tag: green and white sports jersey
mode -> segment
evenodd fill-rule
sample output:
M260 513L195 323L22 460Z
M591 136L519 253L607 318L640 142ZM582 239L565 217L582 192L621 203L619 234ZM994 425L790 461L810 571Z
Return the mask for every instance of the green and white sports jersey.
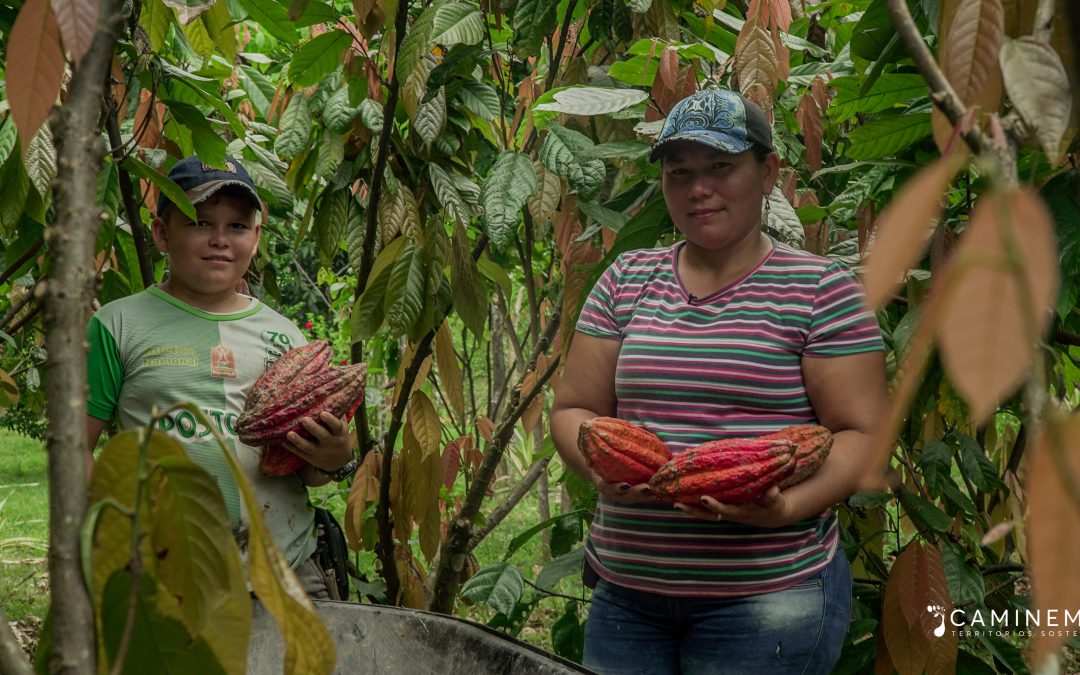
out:
M268 529L294 568L308 559L315 552L314 513L306 488L298 476L267 477L258 468L259 450L238 441L235 426L251 386L270 364L286 351L307 342L295 324L254 298L244 311L227 314L209 313L190 306L154 287L106 305L91 318L88 333L89 415L105 421L116 417L122 429L148 425L152 409L162 410L177 402L193 402L222 436L230 442L260 504ZM173 413L159 423L161 428L182 444L191 458L217 479L246 560L248 521L237 487L212 433L187 410Z

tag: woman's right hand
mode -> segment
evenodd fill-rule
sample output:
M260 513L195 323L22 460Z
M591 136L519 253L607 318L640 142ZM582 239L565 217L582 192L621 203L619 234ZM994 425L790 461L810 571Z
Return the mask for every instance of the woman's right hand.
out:
M648 484L644 483L633 485L627 483L609 482L597 475L594 471L590 470L589 474L592 481L600 494L617 503L624 504L647 503L657 501Z

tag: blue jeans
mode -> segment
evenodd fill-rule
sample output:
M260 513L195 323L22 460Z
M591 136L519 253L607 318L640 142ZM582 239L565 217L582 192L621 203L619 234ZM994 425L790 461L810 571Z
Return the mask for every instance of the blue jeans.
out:
M600 580L594 590L585 631L584 665L600 673L683 674L779 675L828 673L838 660L850 620L851 578L849 562L840 550L823 571L785 590L729 599L670 597L628 589Z

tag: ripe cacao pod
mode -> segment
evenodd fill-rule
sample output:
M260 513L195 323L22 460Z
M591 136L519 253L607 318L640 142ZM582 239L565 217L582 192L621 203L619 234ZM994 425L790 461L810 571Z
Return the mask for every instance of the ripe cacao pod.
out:
M237 420L236 427L239 439L248 445L261 446L260 467L264 474L275 476L286 475L300 469L306 462L285 448L288 432L295 432L306 438L311 438L300 422L304 416L318 421L321 412L326 411L347 423L364 400L367 367L363 364L329 368L330 346L321 340L306 346L289 351L272 364L255 383L249 393L244 411Z
M650 432L627 421L609 417L596 417L581 423L578 442L590 468L606 481L616 483L627 483L634 485L647 482L658 468L671 458L670 451L660 438Z
M778 439L790 441L796 446L795 452L796 468L791 475L779 483L781 489L795 485L805 480L819 469L824 463L832 447L833 439L831 432L825 427L818 425L805 424L790 426L768 435L759 438L766 439Z
M751 439L735 438L708 442L679 454L659 468L649 483L654 494L662 498L670 498L682 503L697 503L702 496L709 496L721 502L737 504L758 500L773 484L779 483L793 473L796 467L793 442L781 439Z

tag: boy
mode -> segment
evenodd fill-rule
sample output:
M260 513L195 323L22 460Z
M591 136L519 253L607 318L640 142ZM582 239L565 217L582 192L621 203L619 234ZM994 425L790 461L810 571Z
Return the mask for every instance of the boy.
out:
M343 479L357 467L346 423L325 412L318 422L308 417L302 422L315 441L289 434L294 451L310 463L292 476L267 477L258 468L260 449L241 444L234 427L251 385L274 360L289 349L307 342L295 324L252 297L235 291L259 245L260 226L255 220L262 206L250 176L239 162L230 158L222 171L192 156L175 163L168 176L186 192L198 215L194 222L162 194L152 226L153 241L168 258L169 275L162 283L136 294L107 304L92 318L88 331L89 355L88 443L90 452L114 415L123 429L148 424L153 406L163 410L176 402L192 401L231 445L262 506L268 529L312 598L331 598L326 578L312 557L316 547L314 515L306 487ZM212 434L183 409L162 420L159 427L180 442L193 460L217 479L242 552L246 557L248 521L235 484Z

